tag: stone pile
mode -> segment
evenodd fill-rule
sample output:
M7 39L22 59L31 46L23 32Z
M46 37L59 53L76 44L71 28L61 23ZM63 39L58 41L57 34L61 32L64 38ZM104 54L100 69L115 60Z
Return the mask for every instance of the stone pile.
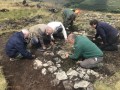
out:
M100 76L99 73L98 73L94 71L89 69L85 69L78 66L69 68L67 71L64 71L62 67L61 68L63 61L64 60L60 59L65 57L58 58L60 57L54 57L53 60L50 61L44 60L35 59L34 62L34 69L41 69L41 73L44 75L50 74L52 75L54 79L51 81L51 85L56 86L57 84L58 86L60 82L62 82L65 89L65 90L69 90L80 89L82 88L82 90L93 90L93 87L90 81L90 77L93 76L97 78L101 77ZM64 53L64 51L58 51L58 54L62 55L64 55L60 53Z

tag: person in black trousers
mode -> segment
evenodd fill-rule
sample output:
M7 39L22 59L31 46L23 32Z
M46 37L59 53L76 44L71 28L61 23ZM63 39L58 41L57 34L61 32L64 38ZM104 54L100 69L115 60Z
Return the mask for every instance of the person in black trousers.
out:
M102 43L100 47L102 50L109 51L113 51L118 50L119 47L118 42L119 38L119 34L118 30L113 27L110 25L104 22L101 22L97 20L94 19L90 21L91 28L92 27L97 30L96 31L95 40L97 40L97 39L100 35L101 40L102 38Z

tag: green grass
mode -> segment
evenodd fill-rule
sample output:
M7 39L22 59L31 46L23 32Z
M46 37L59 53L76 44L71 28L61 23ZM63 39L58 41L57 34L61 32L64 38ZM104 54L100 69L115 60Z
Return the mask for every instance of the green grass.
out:
M0 90L6 90L7 88L7 83L4 76L2 71L0 66Z
M100 81L96 81L94 85L95 89L96 90L120 90L120 76L119 78L120 74L120 71L117 72L112 76L108 78L103 79L105 80Z
M38 11L34 9L21 9L19 10L12 10L8 12L2 13L4 12L0 12L0 21L2 21L12 19L16 20L21 18L24 17L29 17L33 15L33 13L36 13Z

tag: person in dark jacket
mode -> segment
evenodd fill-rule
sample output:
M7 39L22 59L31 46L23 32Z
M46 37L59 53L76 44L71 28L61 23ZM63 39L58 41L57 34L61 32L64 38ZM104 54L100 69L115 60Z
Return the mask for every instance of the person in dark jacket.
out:
M70 54L66 53L66 58L69 58L77 61L77 63L79 63L81 67L86 68L94 68L99 66L103 60L103 52L91 41L85 36L79 35L78 36L74 34L70 34L68 37L68 42L73 45L74 45L74 50L73 54ZM84 61L79 61L80 58L84 59L82 60Z
M65 28L72 29L73 24L73 20L74 22L77 14L78 15L80 12L80 10L79 9L73 10L69 9L65 9L63 12L63 23L65 27Z
M96 41L99 36L100 36L102 40L103 44L102 43L101 48L102 50L111 51L118 50L118 45L117 47L118 43L119 35L118 30L113 27L110 25L104 22L100 22L100 21L93 19L95 20L91 20L90 22L91 28L92 26L95 30L96 28L96 33L95 37Z
M28 52L26 48L27 44L26 39L27 39L29 35L29 31L26 29L22 29L22 31L21 32L17 32L12 35L9 39L7 43L5 48L6 52L6 53L10 58L11 61L17 59L25 58L32 59L36 56L33 55L29 52Z

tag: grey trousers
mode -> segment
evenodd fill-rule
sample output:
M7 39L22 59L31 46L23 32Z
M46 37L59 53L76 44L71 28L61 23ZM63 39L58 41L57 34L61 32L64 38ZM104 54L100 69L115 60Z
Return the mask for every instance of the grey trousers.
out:
M93 57L95 58L91 58L85 59L85 60L80 62L80 66L84 68L88 68L86 69L91 68L97 67L99 63L103 61L103 57Z

